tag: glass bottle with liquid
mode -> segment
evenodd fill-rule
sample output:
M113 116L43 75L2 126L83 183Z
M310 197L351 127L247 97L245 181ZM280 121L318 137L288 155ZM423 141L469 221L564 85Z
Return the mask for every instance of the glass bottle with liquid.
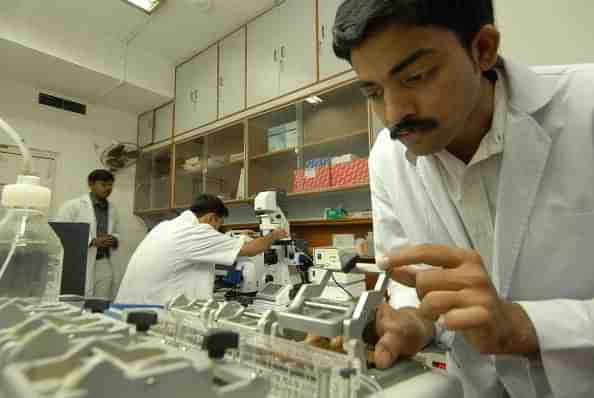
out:
M7 209L0 221L0 297L8 297L31 298L43 302L55 302L59 300L62 276L63 248L59 238L48 223L47 213L51 200L51 191L40 185L40 178L32 176L18 176L17 184L4 186L1 205Z

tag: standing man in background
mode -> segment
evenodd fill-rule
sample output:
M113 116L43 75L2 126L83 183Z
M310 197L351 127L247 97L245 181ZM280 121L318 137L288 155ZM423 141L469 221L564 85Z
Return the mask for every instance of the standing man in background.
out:
M89 193L65 203L58 212L57 221L88 223L90 226L89 247L86 272L85 296L112 298L114 294L114 285L115 267L111 260L112 250L118 249L119 243L117 232L117 212L107 199L112 193L115 179L113 174L106 170L95 170L88 175Z

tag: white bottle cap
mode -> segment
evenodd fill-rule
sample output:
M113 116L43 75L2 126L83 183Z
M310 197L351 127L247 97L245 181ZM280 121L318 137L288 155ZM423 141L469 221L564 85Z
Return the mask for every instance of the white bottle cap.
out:
M48 188L41 186L41 181L39 177L33 176L23 176L21 175L17 177L17 184L6 185L3 190L2 199L2 206L10 208L21 207L25 208L46 209L50 208L51 198L51 192Z

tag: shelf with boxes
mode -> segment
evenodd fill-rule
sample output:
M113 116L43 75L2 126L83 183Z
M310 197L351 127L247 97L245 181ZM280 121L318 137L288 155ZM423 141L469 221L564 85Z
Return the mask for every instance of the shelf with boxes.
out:
M349 187L360 188L369 182L367 163L370 145L368 109L366 101L354 84L350 84L339 88L304 99L287 107L248 120L248 139L249 164L248 191L251 196L262 190L275 187L284 189L292 195L340 190Z
M248 118L216 130L181 139L174 143L169 160L172 169L167 192L172 192L171 207L177 209L187 208L195 196L201 193L216 194L229 204L250 202L259 192L271 189L284 189L293 198L321 193L368 189L369 177L367 163L370 147L368 104L355 85L349 83L311 97L304 98L287 106ZM139 169L139 174L141 178L143 171Z

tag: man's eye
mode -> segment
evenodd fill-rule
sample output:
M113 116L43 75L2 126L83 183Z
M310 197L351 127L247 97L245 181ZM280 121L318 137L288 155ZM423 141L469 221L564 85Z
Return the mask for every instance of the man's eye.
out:
M382 91L378 89L375 89L371 90L363 90L363 94L366 98L371 99L377 99L381 97L382 95Z
M406 84L415 83L422 81L426 78L428 73L427 72L423 72L423 73L416 74L411 76L406 79Z

